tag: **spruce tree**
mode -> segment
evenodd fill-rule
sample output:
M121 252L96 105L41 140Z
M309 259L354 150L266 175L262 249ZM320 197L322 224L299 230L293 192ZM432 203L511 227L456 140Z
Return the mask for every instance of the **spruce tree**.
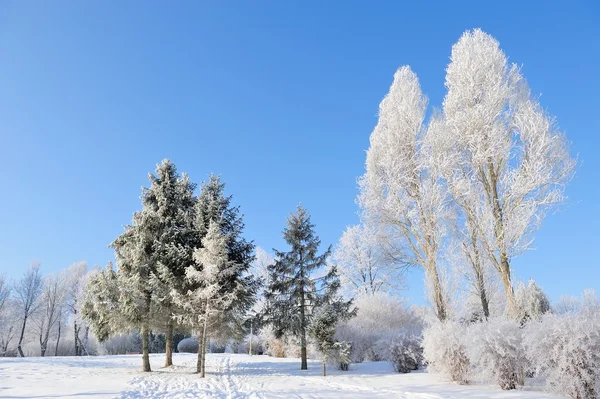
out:
M248 273L254 258L254 244L243 237L244 222L238 206L232 206L232 196L225 196L225 185L218 176L210 175L208 182L203 183L194 206L193 235L192 239L195 253L195 260L186 269L186 277L190 266L197 271L196 278L186 278L182 285L174 286L173 296L180 299L192 293L199 293L212 283L197 277L202 275L204 266L198 255L198 251L203 249L212 223L219 232L225 243L225 251L228 264L236 266L231 269L231 273L223 274L219 284L219 295L230 298L227 304L218 315L212 315L210 319L210 329L197 328L198 322L190 322L188 313L190 309L180 308L176 318L199 332L200 349L207 346L208 336L229 338L242 335L242 325L246 314L254 302L260 280ZM204 357L199 356L198 371L202 373ZM191 315L197 314L202 315L202 311L196 310Z
M114 331L139 330L142 338L143 371L150 371L149 354L149 336L151 330L164 331L166 336L166 347L165 366L172 365L174 305L171 294L173 287L182 286L185 275L185 268L193 263L192 255L196 236L193 224L194 186L185 175L179 176L173 163L166 159L157 166L155 175L149 173L150 187L142 190L142 210L134 214L131 225L126 226L124 232L110 245L114 248L117 262L117 270L113 277L118 287L118 313L111 316L110 329L101 326L92 318L100 316L91 310L88 312L90 321L99 329ZM90 285L99 284L99 280L91 280ZM110 273L106 272L104 277L109 277Z
M208 182L203 182L195 207L195 217L194 224L197 237L198 247L202 247L203 238L207 235L211 221L216 223L226 240L227 256L229 262L238 265L234 273L228 276L222 288L223 294L236 291L236 296L224 314L221 325L213 330L213 334L219 333L229 337L242 334L242 320L254 302L260 284L259 279L248 273L254 260L254 243L243 238L243 232L245 225L238 206L232 206L232 196L225 196L225 185L219 176L210 175Z
M231 290L229 279L232 275L238 274L238 269L244 265L227 260L227 237L221 233L217 223L211 221L206 235L202 241L202 248L195 249L194 256L197 265L186 267L186 279L195 289L188 290L185 294L174 293L175 301L185 312L178 318L200 333L198 353L197 370L201 377L205 377L205 356L207 344L207 337L213 327L219 323L239 294L238 290L243 290L243 285L237 284Z
M268 302L267 319L274 328L276 334L279 338L285 334L290 334L300 339L301 351L301 370L307 370L307 333L316 309L323 304L329 302L339 287L339 281L335 268L331 268L323 277L316 277L315 272L324 267L331 252L331 246L322 254L318 254L320 239L315 235L314 227L307 212L302 206L298 206L296 213L289 216L283 235L286 242L291 248L288 252L274 250L276 257L275 263L269 267L269 282L264 296Z
M185 275L185 268L193 263L192 254L195 241L195 234L193 228L193 208L195 201L193 193L195 186L184 173L181 177L177 174L175 165L170 160L165 160L156 168L156 175L149 174L151 186L143 191L142 200L145 211L153 213L157 221L156 234L152 248L156 271L152 274L153 296L157 306L162 311L158 313L153 327L164 332L166 337L165 368L172 365L174 322L173 316L175 311L171 293L174 286L182 286Z

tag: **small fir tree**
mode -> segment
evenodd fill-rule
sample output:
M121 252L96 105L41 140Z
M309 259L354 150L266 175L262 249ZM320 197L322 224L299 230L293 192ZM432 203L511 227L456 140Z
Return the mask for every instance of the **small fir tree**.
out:
M314 234L314 227L307 212L302 206L298 206L296 213L289 216L287 223L287 228L283 230L284 239L291 248L289 252L275 251L276 259L274 264L269 267L269 283L265 293L265 297L268 303L267 320L273 326L276 336L280 337L287 333L299 338L301 350L301 370L307 370L307 333L316 310L321 305L330 301L339 287L339 279L335 268L331 268L328 273L321 277L315 277L315 272L324 267L331 252L331 246L322 254L318 254L320 239Z

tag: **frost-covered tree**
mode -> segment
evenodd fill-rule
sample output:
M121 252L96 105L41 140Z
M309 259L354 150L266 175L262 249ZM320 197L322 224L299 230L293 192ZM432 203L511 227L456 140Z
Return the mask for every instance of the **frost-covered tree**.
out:
M10 297L11 292L11 288L3 275L0 275L0 318L2 314L3 315Z
M17 306L17 311L20 317L21 326L17 349L21 357L25 357L22 347L26 332L27 324L30 318L38 309L41 303L41 297L43 285L42 277L39 270L41 265L34 263L24 274L22 278L16 283L13 289L15 293L15 298Z
M432 302L437 316L441 320L447 319L447 299L438 269L438 265L448 208L446 192L438 177L431 171L430 159L423 149L423 138L425 131L423 124L427 105L427 98L422 94L417 75L407 66L401 68L395 73L393 82L388 93L381 103L379 109L379 120L370 138L370 147L367 152L366 172L360 180L359 202L364 211L364 219L386 232L386 236L394 246L397 261L424 267Z
M524 323L530 320L538 320L546 313L550 312L551 310L550 302L546 295L539 285L531 278L526 286L521 282L517 287L515 294L518 312L518 320Z
M0 275L0 356L5 357L9 346L16 333L16 329L14 321L15 310L14 307L14 302L11 297L12 289L4 276Z
M116 275L117 284L119 288L119 312L125 324L115 324L112 328L139 329L142 337L142 370L146 372L151 371L149 359L149 344L150 324L158 310L154 301L152 280L156 272L152 247L154 243L156 220L151 214L141 211L134 214L133 223L126 227L126 231L119 236L111 245L115 250L115 255L118 269Z
M251 270L251 274L260 280L260 287L257 291L256 300L249 312L247 321L246 322L246 327L250 329L248 339L253 340L254 335L263 327L264 321L263 319L266 311L265 307L267 303L265 299L265 289L269 283L269 267L275 263L274 257L260 247L256 247L255 259L252 264Z
M287 333L300 340L301 370L307 370L307 333L313 317L314 312L321 304L330 302L339 287L339 279L334 266L324 275L319 277L315 274L325 266L331 251L331 246L324 253L319 254L320 239L316 235L308 213L302 206L298 206L296 213L288 216L287 225L283 232L284 239L291 249L287 252L275 250L275 263L269 267L269 283L265 294L267 302L268 321L274 327L276 336L280 337Z
M211 175L208 181L202 184L198 198L194 208L195 217L194 226L197 242L196 247L200 249L203 240L207 233L211 222L217 223L221 232L226 238L228 261L238 265L233 274L228 277L228 287L225 289L236 293L236 297L231 303L218 324L214 324L211 332L212 336L222 338L240 337L244 334L243 323L247 318L247 314L254 302L260 283L258 278L249 273L254 257L254 244L246 239L243 235L245 225L239 207L232 204L232 195L225 196L225 184L219 176Z
M205 355L207 347L207 338L210 333L210 329L221 320L231 305L239 296L238 290L244 290L243 284L231 285L230 277L238 274L238 269L244 266L228 260L227 237L221 232L218 224L211 221L207 232L202 242L202 247L195 250L194 255L195 265L188 266L185 271L185 277L190 288L183 296L175 290L174 295L175 302L183 311L182 315L178 316L179 321L192 327L195 331L200 332L200 338L198 342L198 352L197 371L203 379L205 375Z
M81 313L84 319L90 323L93 333L100 342L106 341L111 335L115 335L128 330L129 326L128 321L120 311L120 303L121 295L120 291L128 288L119 286L119 282L117 274L111 262L109 262L103 270L97 269L90 272L86 287L87 294L82 303Z
M443 176L453 200L460 208L466 224L466 238L473 236L500 275L507 298L507 313L516 318L517 308L512 280L511 259L530 247L533 233L539 226L548 211L564 200L564 187L574 171L575 161L570 157L566 138L557 128L553 118L546 114L536 99L532 97L518 67L510 63L494 38L478 29L464 33L452 49L451 61L446 71L447 93L443 103L443 114L433 122L427 139L437 171Z
M34 320L36 327L36 334L39 338L40 350L40 356L43 357L46 355L49 340L54 333L60 322L62 314L64 310L67 293L66 281L63 273L46 275L43 281L43 286L40 301L40 308L37 316Z
M348 344L344 342L337 342L335 339L336 327L341 322L347 320L356 314L356 311L350 309L351 301L346 302L334 296L333 300L321 304L315 311L311 323L308 327L308 333L314 340L317 350L321 357L323 368L323 376L326 376L326 365L332 358L336 358L341 361L341 367L347 369L349 358ZM344 359L340 359L340 349L342 352ZM329 285L335 289L336 285Z
M5 357L11 355L13 351L13 347L12 345L18 334L21 324L18 315L18 308L16 300L9 298L5 304L4 313L0 315L0 356Z
M83 299L82 297L85 293L85 289L88 271L87 262L83 261L79 261L74 263L68 267L65 278L66 290L66 307L73 326L73 338L74 342L75 356L81 356L85 350L81 336L81 331L83 331L85 337L89 328L81 316L81 307Z
M179 177L173 164L169 160L165 160L156 167L156 175L149 174L150 187L142 190L142 210L134 214L132 224L125 227L125 231L110 245L115 249L118 270L115 274L119 291L118 302L120 313L118 320L109 330L140 329L142 342L143 371L150 371L149 355L149 334L152 329L164 330L167 334L166 364L171 365L173 324L172 319L174 311L170 292L174 285L183 285L184 269L191 261L191 255L195 241L195 234L191 225L194 201L192 193L194 187L185 176Z
M382 239L381 234L376 229L361 224L348 227L341 236L332 256L332 260L336 265L340 274L343 289L351 296L364 295L374 295L380 292L395 292L403 286L403 280L401 270L395 266L386 254L381 243Z
M182 286L186 267L193 263L192 253L196 240L196 235L193 228L193 208L196 200L193 193L196 186L189 179L185 173L180 177L175 166L170 160L165 159L157 166L155 174L149 174L150 187L144 189L142 196L142 202L146 213L150 214L155 221L154 239L151 250L155 270L151 275L151 281L153 293L153 300L157 309L152 328L164 332L166 337L165 360L165 367L172 366L174 324L174 317L175 311L171 294L173 287Z

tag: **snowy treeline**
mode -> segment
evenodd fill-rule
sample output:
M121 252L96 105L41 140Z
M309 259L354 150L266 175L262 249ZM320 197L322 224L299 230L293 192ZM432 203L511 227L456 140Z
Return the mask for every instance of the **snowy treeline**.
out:
M95 342L89 333L89 326L81 316L81 309L86 293L84 289L89 273L86 262L77 262L63 270L52 274L42 275L42 270L39 263L32 264L21 277L11 282L0 275L0 356L37 356L82 355L96 351Z

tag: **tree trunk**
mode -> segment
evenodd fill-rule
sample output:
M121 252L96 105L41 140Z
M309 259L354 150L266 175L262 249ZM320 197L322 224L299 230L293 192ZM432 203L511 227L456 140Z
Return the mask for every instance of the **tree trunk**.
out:
M433 291L433 297L434 303L436 310L436 315L440 321L445 321L447 317L446 303L443 292L436 266L435 264L427 269L428 274L431 281Z
M323 367L323 376L326 376L326 362L324 359L322 363Z
M518 317L518 311L514 294L511 277L511 271L507 251L504 242L504 217L498 194L497 183L498 178L494 170L492 162L488 162L488 171L490 175L490 183L491 191L490 195L495 224L495 230L496 245L500 255L500 260L499 271L501 275L507 299L507 313L509 317L514 318Z
M300 311L301 321L300 319L301 325L301 370L308 370L307 363L307 358L306 327L305 306L305 302L304 287L302 287L301 298L301 304ZM301 258L301 278L304 282L304 266Z
M470 244L473 252L472 255L468 255L469 250L466 250L467 256L471 264L471 266L475 274L477 291L480 297L483 312L486 320L489 318L489 303L485 286L485 277L481 257L478 246L478 238L476 230L475 221L469 216L467 216L467 220L470 232L471 243Z
M58 332L56 344L55 348L55 352L54 356L58 356L58 352L60 339L61 335L61 323L59 319L58 326Z
M206 363L206 357L208 337L207 336L205 331L203 340L204 340L203 346L202 359L202 364L201 377L203 378L205 377Z
M169 367L173 365L173 322L170 318L167 327L166 337L165 360L165 367Z
M142 355L143 365L142 372L150 372L151 370L149 358L149 330L148 325L145 323L143 324L141 333L142 335Z
M480 297L481 304L485 319L489 319L489 304L485 287L485 282L484 284L483 276L480 275L477 282L478 286L478 290Z
M23 342L26 325L27 319L27 315L25 315L23 322L20 336L17 348L20 356L23 357L25 357L22 349L22 342Z
M201 359L202 359L200 367L201 367L200 372L200 377L203 378L205 377L205 365L206 341L207 329L209 309L208 301L205 308L205 313L203 329L200 340L201 340L202 344L202 348Z
M79 333L78 329L77 322L78 321L74 321L74 342L75 356L79 356L78 335Z
M86 326L84 335L84 339L82 343L80 339L80 352L83 354L81 355L86 354L84 355L89 356L89 354L87 350L87 346L89 337L89 331L90 327L88 326Z
M507 257L503 254L501 254L501 275L504 288L507 300L507 315L511 318L518 318L518 312L514 290L512 283L510 266Z
M198 345L197 364L197 373L201 374L203 360L202 356L204 349L203 345L204 345L202 333L201 333L199 338L198 336Z

